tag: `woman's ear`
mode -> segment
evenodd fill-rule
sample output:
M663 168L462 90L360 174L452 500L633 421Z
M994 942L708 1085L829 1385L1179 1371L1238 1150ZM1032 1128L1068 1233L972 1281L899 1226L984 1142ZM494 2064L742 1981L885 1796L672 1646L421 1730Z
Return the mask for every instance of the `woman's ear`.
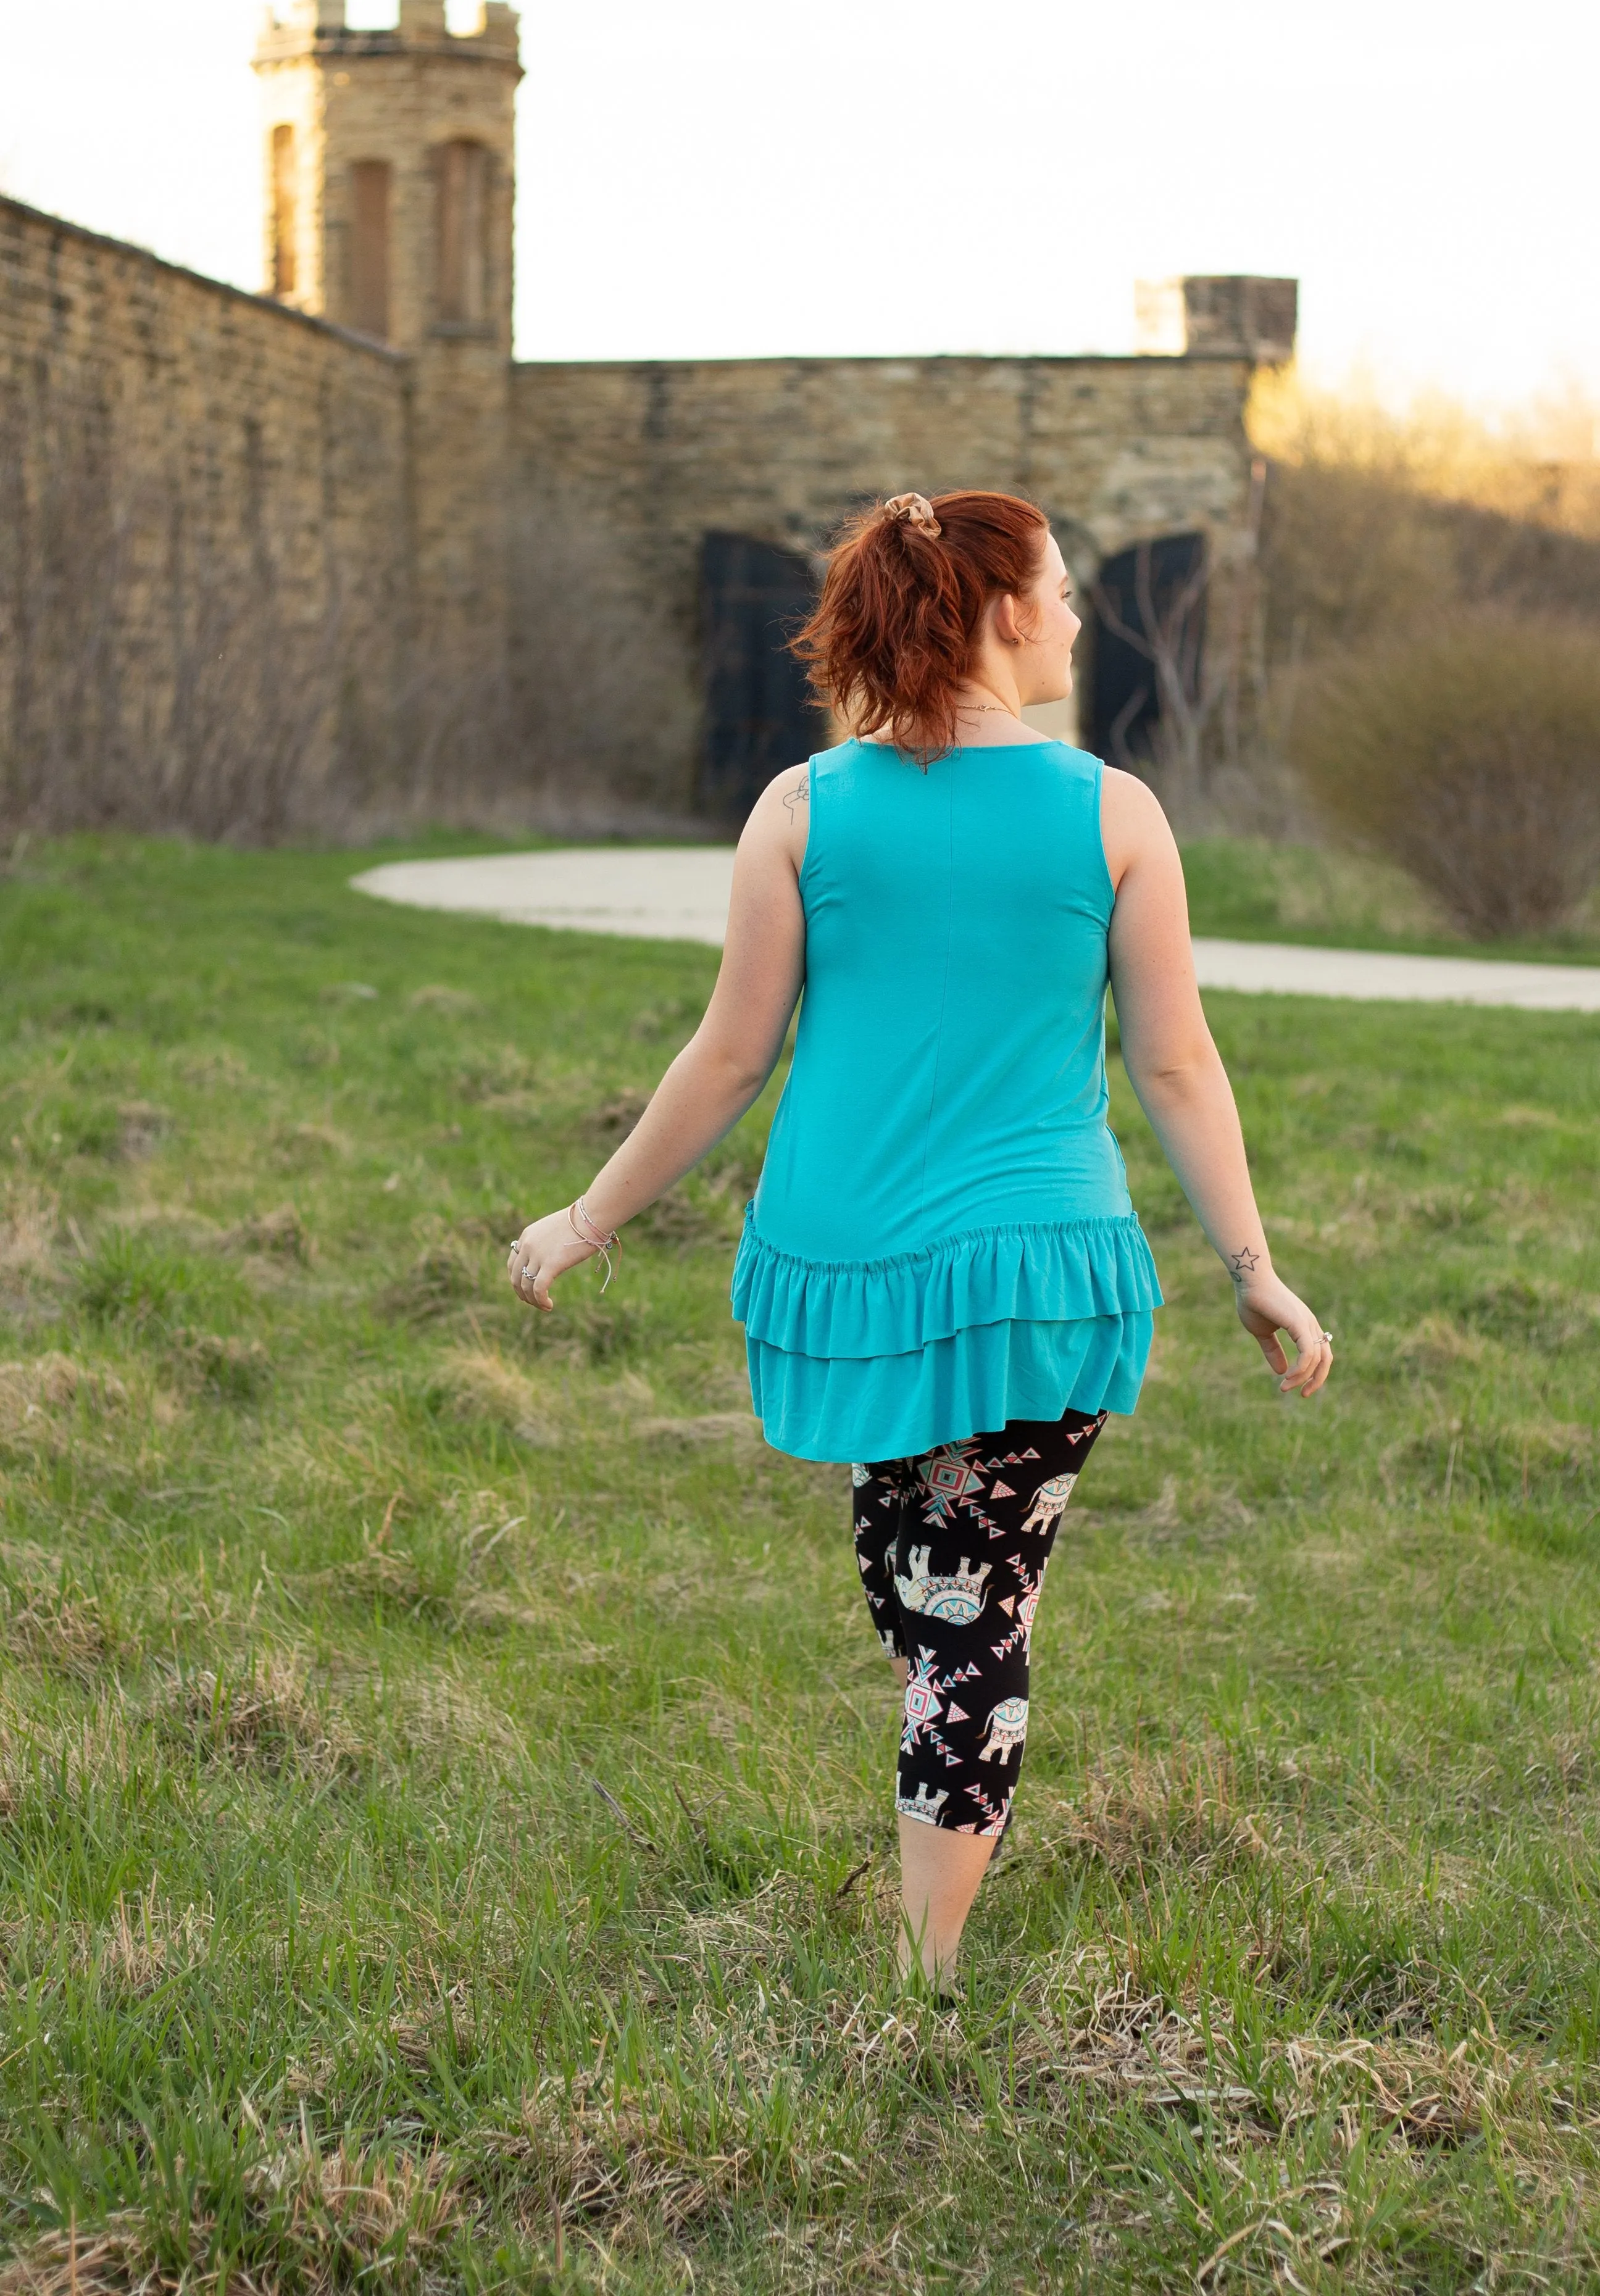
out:
M1015 647L1024 642L1018 611L1018 601L1013 594L1000 594L994 601L992 626L996 636L1005 645Z

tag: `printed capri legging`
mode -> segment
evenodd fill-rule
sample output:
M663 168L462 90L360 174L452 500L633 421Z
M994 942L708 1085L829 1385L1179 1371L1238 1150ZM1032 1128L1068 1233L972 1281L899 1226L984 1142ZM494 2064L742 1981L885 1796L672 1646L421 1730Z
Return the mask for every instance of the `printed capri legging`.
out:
M997 1837L1004 1830L1020 1770L1028 1720L1030 1632L1060 1519L1078 1475L1107 1415L1066 1412L1059 1422L1009 1421L1003 1431L941 1446L918 1457L857 1464L852 1469L856 1551L873 1622L887 1653L908 1660L896 1802L899 1813L956 1832Z

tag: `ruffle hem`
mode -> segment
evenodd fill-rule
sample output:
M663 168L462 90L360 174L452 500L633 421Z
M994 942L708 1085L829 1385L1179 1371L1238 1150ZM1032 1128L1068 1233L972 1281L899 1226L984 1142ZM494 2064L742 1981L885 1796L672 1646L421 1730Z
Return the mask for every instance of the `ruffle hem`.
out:
M921 1250L868 1262L810 1262L774 1249L758 1233L750 1206L733 1276L733 1312L745 1325L753 1405L772 1446L795 1456L821 1461L914 1456L939 1444L1002 1427L1009 1418L1055 1419L1064 1409L1133 1411L1152 1341L1152 1313L1162 1301L1153 1261L1135 1215L1060 1224L1019 1224L969 1232Z

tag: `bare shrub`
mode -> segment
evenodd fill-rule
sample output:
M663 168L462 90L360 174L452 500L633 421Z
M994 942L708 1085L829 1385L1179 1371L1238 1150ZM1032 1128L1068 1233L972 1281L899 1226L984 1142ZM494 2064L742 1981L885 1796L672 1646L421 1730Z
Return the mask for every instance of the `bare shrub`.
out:
M1317 389L1296 365L1256 372L1249 418L1252 441L1277 464L1368 476L1440 507L1486 512L1523 529L1588 542L1600 537L1600 471L1592 454L1596 406L1575 392L1556 402L1536 402L1514 421L1491 422L1434 390L1420 396L1402 410L1356 388Z
M1590 633L1562 621L1473 614L1425 632L1358 649L1327 667L1301 701L1292 730L1292 752L1320 810L1347 840L1395 858L1440 900L1461 930L1478 939L1545 931L1566 920L1600 877L1600 653Z
M127 828L263 844L312 827L340 835L423 818L522 821L529 810L523 744L510 678L495 632L418 632L398 562L376 573L351 561L330 505L310 550L263 457L258 425L247 424L244 497L236 506L209 458L205 477L100 390L57 394L37 386L0 394L0 830Z
M0 583L8 612L12 742L0 754L0 819L13 827L180 827L200 835L258 840L282 835L308 783L322 771L335 714L342 636L337 606L312 619L290 620L292 595L262 550L231 548L189 508L159 461L112 448L113 424L105 407L78 408L72 418L37 407L29 431L16 405L0 439Z
M1148 680L1107 731L1107 752L1118 766L1152 781L1180 828L1199 829L1217 811L1237 806L1242 786L1248 791L1252 825L1259 826L1272 775L1276 694L1268 670L1266 649L1267 608L1259 546L1268 476L1267 463L1253 460L1243 527L1224 547L1208 538L1189 571L1168 589L1157 578L1154 544L1142 540L1135 547L1132 595L1124 601L1097 577L1089 588L1100 622L1148 664ZM1129 746L1128 719L1152 699L1156 710L1147 730L1148 755Z
M625 818L642 825L668 826L694 811L694 798L685 761L695 754L702 699L686 668L663 685L653 664L682 658L681 635L673 627L674 568L654 554L661 539L621 528L606 502L578 483L562 482L546 468L518 502L511 530L514 631L538 634L537 647L523 637L517 670L524 756L537 761L530 809L546 826L570 833L604 830Z

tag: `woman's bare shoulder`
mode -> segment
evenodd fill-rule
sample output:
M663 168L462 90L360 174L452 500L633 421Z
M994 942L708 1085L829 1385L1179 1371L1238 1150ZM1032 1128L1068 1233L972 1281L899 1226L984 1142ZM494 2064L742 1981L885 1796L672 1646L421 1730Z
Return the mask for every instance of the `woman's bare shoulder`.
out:
M1101 832L1108 871L1115 888L1128 869L1139 859L1172 850L1174 840L1166 816L1153 789L1136 775L1108 766L1104 768L1101 795Z
M804 859L809 824L810 802L810 762L806 761L784 769L767 784L749 816L740 843L784 850L798 873Z

